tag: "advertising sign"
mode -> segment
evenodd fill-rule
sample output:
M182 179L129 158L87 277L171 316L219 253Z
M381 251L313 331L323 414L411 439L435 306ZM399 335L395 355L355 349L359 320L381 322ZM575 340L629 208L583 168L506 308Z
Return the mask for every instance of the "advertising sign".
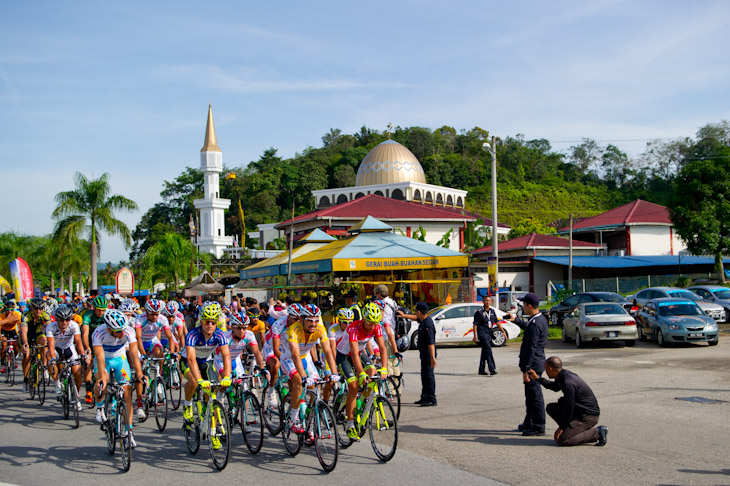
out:
M123 267L117 272L116 277L116 294L134 294L134 276L131 270L127 267Z

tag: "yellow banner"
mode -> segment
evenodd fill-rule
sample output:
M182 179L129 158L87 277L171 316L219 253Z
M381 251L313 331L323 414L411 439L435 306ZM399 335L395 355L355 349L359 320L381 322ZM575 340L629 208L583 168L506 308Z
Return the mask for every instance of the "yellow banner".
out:
M5 277L0 276L0 285L4 291L6 293L10 293L12 292L12 288L8 281L4 278Z
M397 258L375 259L360 258L358 259L334 259L332 262L332 268L334 272L343 271L380 271L422 269L468 267L468 256L463 256L422 257L420 258Z

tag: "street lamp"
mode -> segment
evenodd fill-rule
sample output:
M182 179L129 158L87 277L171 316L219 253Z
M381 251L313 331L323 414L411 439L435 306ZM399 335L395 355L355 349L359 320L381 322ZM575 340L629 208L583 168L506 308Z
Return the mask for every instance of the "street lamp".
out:
M496 144L495 137L492 137L491 145L488 141L483 143L482 148L491 155L492 161L492 223L493 227L492 231L493 249L492 253L495 260L495 295L498 291L499 287L499 271L498 256L497 213L497 181L496 158Z

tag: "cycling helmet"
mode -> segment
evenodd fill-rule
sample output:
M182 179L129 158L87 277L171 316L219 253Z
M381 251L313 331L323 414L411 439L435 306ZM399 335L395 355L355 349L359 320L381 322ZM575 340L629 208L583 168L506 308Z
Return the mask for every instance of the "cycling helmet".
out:
M306 318L313 317L321 317L321 311L319 307L314 304L307 304L302 306L302 309L301 313L302 317Z
M249 317L246 313L241 312L239 313L234 313L231 315L229 323L230 327L248 327L251 321Z
M178 302L173 300L174 301L169 301L166 305L164 311L163 309L163 314L171 316L173 316L178 312L180 307Z
M131 299L127 299L123 301L122 301L118 308L119 311L126 313L133 313L135 309L134 306L134 301L130 300Z
M144 307L145 311L152 314L155 313L160 313L165 304L161 301L156 299L151 299L146 302Z
M375 304L382 310L380 311L384 311L385 307L385 304L383 300L377 299L372 302Z
M287 307L287 315L290 317L294 318L298 318L302 317L303 310L303 306L297 303L293 303Z
M135 312L139 310L140 307L138 302L134 300L130 300L132 301L132 307Z
M44 310L46 302L42 299L38 298L34 298L29 301L29 307L34 310Z
M45 304L44 309L47 313L52 314L59 305L54 302L54 303L49 302Z
M104 320L108 328L112 331L120 331L124 330L127 326L127 318L124 313L118 310L114 309L107 309L104 314Z
M211 302L203 308L202 315L202 320L217 320L220 318L222 310L220 305L215 302Z
M410 346L410 339L408 335L404 335L396 339L396 344L398 352L404 352L408 350Z
M71 307L64 304L58 306L53 310L53 315L57 321L63 321L72 320L75 313Z
M337 316L338 320L341 322L352 322L354 319L354 312L349 308L343 308L338 311Z
M373 302L366 304L362 311L362 315L364 320L366 321L379 323L382 319L382 311L378 305Z
M105 297L101 296L98 296L93 299L93 307L96 309L107 309L108 307L109 302L108 301Z

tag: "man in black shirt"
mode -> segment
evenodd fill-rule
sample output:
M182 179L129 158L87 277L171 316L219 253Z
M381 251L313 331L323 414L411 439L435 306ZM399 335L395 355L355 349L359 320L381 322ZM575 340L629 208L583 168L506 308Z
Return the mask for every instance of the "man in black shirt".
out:
M398 310L397 316L419 321L418 334L418 346L421 363L421 373L422 389L421 398L415 404L425 407L437 405L435 390L435 383L434 370L436 366L435 331L435 326L430 316L428 316L428 305L424 302L418 302L415 307L416 311L416 315L407 315Z
M525 331L519 355L519 367L522 372L522 377L524 385L526 413L523 423L518 426L518 430L522 432L523 436L545 435L545 411L541 385L535 380L531 380L528 374L529 370L534 370L539 377L544 370L544 362L545 358L544 349L547 343L548 335L548 323L546 318L539 310L539 298L533 293L528 293L520 299L523 303L523 311L530 319L526 322L508 314L505 318L513 322Z
M596 398L590 387L577 375L563 368L561 359L555 356L547 359L545 363L546 374L554 381L550 381L544 378L539 378L535 370L530 370L529 375L531 379L536 381L546 388L556 392L563 391L563 396L555 403L547 404L547 412L559 426L554 435L555 442L562 446L570 446L595 442L597 446L606 445L607 427L603 426L594 427L598 422L600 411Z
M483 299L483 307L475 312L473 324L474 342L478 342L481 347L481 352L478 371L478 375L493 375L497 374L496 368L491 348L492 340L492 328L497 326L507 339L507 335L498 320L495 309L491 307L492 301L491 297L487 295ZM489 370L489 374L485 370L485 363Z

